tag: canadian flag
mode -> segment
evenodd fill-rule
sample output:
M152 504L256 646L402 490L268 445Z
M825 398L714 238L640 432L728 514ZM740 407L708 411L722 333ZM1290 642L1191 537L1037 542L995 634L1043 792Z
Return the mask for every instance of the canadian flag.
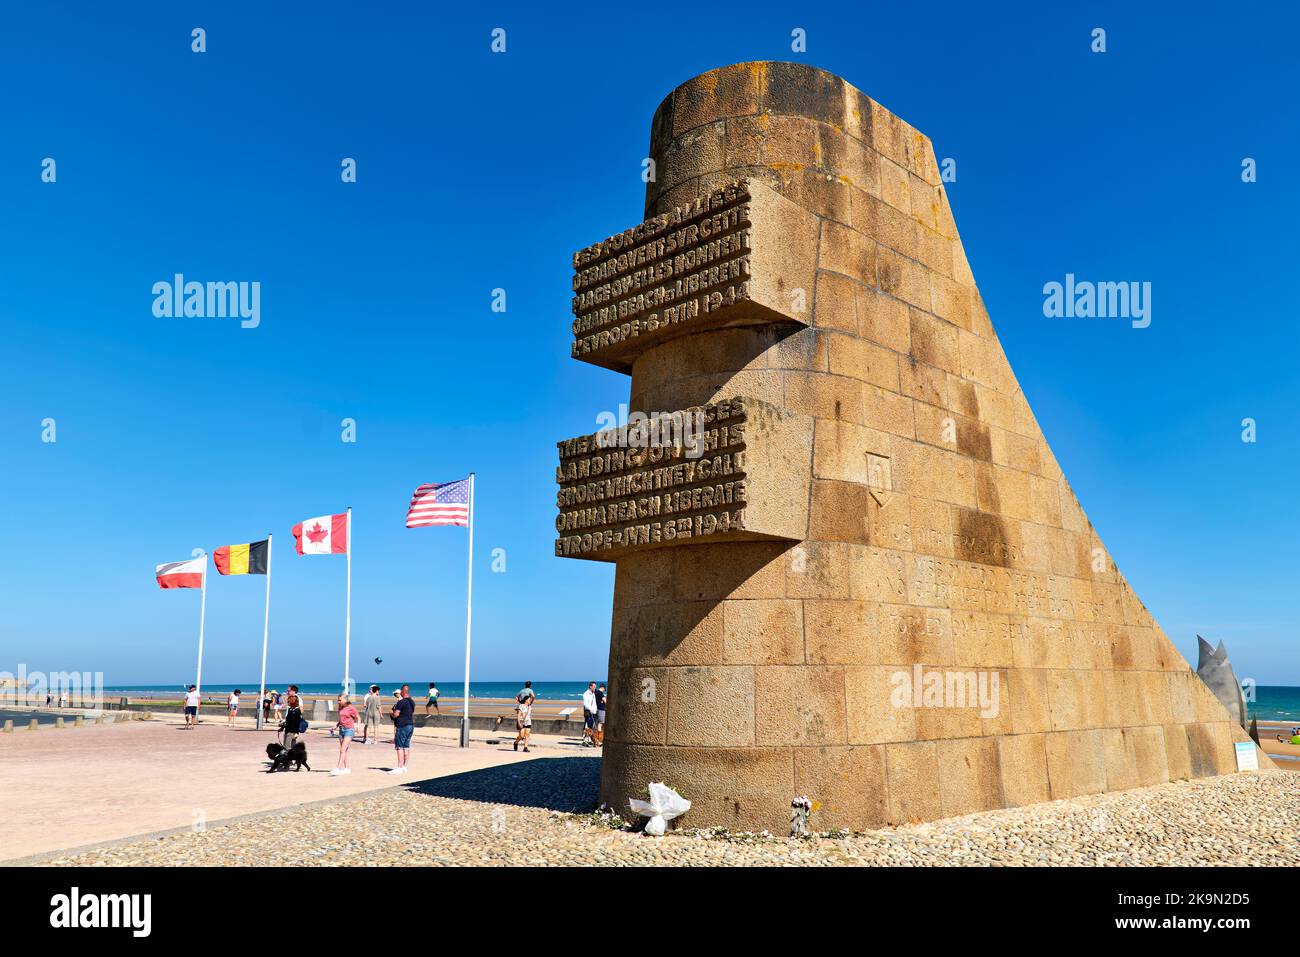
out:
M295 539L296 550L299 555L324 554L342 554L348 552L348 515L347 512L308 519L293 526L292 533Z

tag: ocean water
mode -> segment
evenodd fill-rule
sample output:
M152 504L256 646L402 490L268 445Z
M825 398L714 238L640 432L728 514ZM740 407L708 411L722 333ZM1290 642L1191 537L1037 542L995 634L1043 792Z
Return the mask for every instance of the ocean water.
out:
M1278 686L1256 686L1255 691L1255 701L1250 701L1248 696L1246 703L1248 714L1262 721L1292 721L1300 725L1300 687Z
M540 700L566 700L580 701L588 681L534 681L532 688ZM188 686L180 684L170 685L154 684L104 687L104 697L110 699L120 696L179 696ZM417 680L356 678L354 683L361 694L372 684L378 684L385 695L400 688L403 683L410 684L413 697L422 700L426 695L429 679ZM488 682L470 681L470 698L513 698L524 685L521 680L513 682ZM202 684L203 697L229 694L238 687L244 694L257 695L260 683L256 680L237 684ZM303 695L333 695L339 693L341 682L315 683L296 681ZM463 681L437 684L442 698L460 697L464 686ZM283 692L292 681L268 681L267 688ZM607 684L604 678L596 678L597 684Z

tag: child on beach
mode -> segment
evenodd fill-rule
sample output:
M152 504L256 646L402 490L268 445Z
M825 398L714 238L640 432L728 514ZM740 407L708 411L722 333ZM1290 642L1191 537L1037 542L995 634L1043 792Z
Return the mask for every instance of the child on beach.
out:
M439 710L438 705L439 691L434 682L430 682L429 685L426 704L426 714L430 714L430 707L435 712Z
M239 708L241 691L237 687L228 698L228 727L234 726L235 721Z
M340 746L338 765L329 773L333 775L350 775L349 756L349 746L355 735L355 724L359 717L357 709L350 702L348 694L339 694L338 699L338 720L336 724L338 731Z

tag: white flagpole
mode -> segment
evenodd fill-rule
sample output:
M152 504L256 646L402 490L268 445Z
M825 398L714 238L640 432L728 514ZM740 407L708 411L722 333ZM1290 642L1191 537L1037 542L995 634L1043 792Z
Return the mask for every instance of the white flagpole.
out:
M269 629L269 604L271 581L272 534L268 533L267 543L266 600L264 619L264 636L262 654L260 687L259 696L256 703L256 726L259 730L263 728L264 720L265 678Z
M460 740L460 747L468 746L470 725L469 704L471 632L472 608L472 573L474 509L474 473L470 472L469 479L468 541L467 551L468 553L466 635L465 671L464 688L463 716Z
M206 552L203 557L203 570L201 578L201 605L197 671L196 678L196 692L200 697L200 707L201 705L201 678L203 654L204 623L205 619L206 589L206 578L208 562Z
M351 694L350 663L350 614L351 580L352 548L353 541L352 528L352 509L349 505L346 512L347 585L345 636L345 674L343 687L344 693Z

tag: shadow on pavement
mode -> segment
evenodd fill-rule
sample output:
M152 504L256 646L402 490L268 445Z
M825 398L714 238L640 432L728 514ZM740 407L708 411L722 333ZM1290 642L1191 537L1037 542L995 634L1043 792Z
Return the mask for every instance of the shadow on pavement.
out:
M587 812L599 804L600 759L596 757L542 758L452 775L412 784L409 791L432 796L571 812Z

